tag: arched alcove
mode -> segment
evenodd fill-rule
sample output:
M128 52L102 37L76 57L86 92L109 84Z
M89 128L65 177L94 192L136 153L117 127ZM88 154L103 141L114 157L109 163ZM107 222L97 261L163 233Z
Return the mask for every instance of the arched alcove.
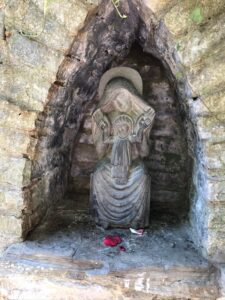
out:
M172 96L175 107L175 114L179 124L175 126L175 131L178 130L181 158L178 166L179 172L175 167L173 171L174 179L169 183L168 167L162 175L158 169L163 165L176 163L177 153L169 151L167 155L167 160L163 159L157 165L157 158L151 157L148 163L152 172L157 169L152 185L158 186L160 181L167 185L175 184L179 181L182 185L182 192L175 206L169 206L170 210L177 210L176 215L183 215L191 210L189 215L196 244L201 243L202 237L205 233L205 224L204 213L200 215L198 209L204 209L201 200L201 189L204 189L204 177L201 171L199 159L201 155L201 150L194 124L190 117L188 106L188 101L192 96L191 91L187 83L186 78L165 25L157 21L153 13L138 1L126 1L121 5L121 9L128 17L124 19L120 18L113 6L104 0L93 15L93 13L86 19L86 24L73 43L59 69L56 78L50 89L48 97L48 103L36 122L38 139L34 158L32 162L32 171L31 184L24 190L25 208L23 212L23 230L24 238L34 228L41 223L43 218L47 218L52 208L64 197L68 187L73 160L74 142L76 147L76 139L85 115L89 107L95 107L97 87L102 74L108 69L115 65L137 63L136 69L144 67L144 62L134 57L136 51L146 59L154 57L157 62L154 68L161 68ZM165 138L160 142L160 137L152 141L153 152L159 147L165 146L166 142ZM150 93L151 89L145 88L152 105L157 107L160 97L156 99ZM155 126L162 126L164 122L172 122L171 116L165 121L164 116ZM144 79L146 84L150 73L142 69L143 76L148 76ZM190 169L190 156L194 161L194 170ZM139 50L131 50L133 44L138 44ZM157 188L153 197L157 199ZM164 203L165 194L160 197ZM159 201L155 201L154 207L156 208ZM168 89L164 87L161 92ZM158 208L159 212L163 205ZM189 199L190 191L192 195Z
M180 114L180 106L173 87L168 80L165 70L160 61L149 54L144 53L142 49L138 44L134 44L131 48L130 52L125 59L113 62L113 66L126 66L137 70L142 76L144 87L144 91L143 96L146 102L152 106L156 112L156 116L150 137L150 156L144 160L148 167L152 182L151 187L151 220L166 217L173 217L180 220L189 214L188 193L191 175L191 160L188 154L188 149L186 135ZM93 172L98 160L96 151L93 142L91 128L91 115L95 105L94 101L86 112L78 134L75 140L73 150L71 170L69 180L68 194L66 198L70 199L79 207L79 202L82 202L82 206L86 205L88 211L90 188L90 176Z
M62 299L62 293L64 298L115 299L184 298L214 299L219 297L218 280L224 286L225 237L224 140L224 46L224 1L185 1L123 0L119 1L103 0L43 1L21 1L12 0L5 4L0 14L0 23L2 27L1 54L2 87L1 92L1 151L0 232L1 248L4 252L1 262L0 294L5 298ZM135 235L127 229L111 229L104 231L92 222L89 212L89 177L95 165L94 150L91 140L90 116L97 103L97 88L102 74L114 66L130 66L140 72L144 81L144 99L156 109L157 116L151 135L150 155L146 161L152 176L151 223L142 236ZM103 240L107 234L119 234L124 242L114 248L105 247ZM117 10L123 14L128 18L121 18Z

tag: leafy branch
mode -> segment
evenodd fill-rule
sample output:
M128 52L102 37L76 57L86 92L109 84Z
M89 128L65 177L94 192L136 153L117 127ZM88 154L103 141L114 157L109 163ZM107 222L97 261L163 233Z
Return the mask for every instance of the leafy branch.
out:
M111 1L115 8L117 12L120 17L120 18L124 19L128 17L124 14L121 14L120 9L119 11L120 0L111 0Z

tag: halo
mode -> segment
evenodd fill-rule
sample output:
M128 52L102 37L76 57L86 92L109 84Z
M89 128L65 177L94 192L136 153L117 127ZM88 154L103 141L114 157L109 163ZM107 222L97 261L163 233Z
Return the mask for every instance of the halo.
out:
M126 79L130 81L134 86L138 92L138 93L142 95L143 93L143 84L142 79L139 73L135 70L131 68L127 67L115 67L117 68L113 68L104 73L100 81L98 90L98 94L99 98L101 98L104 92L105 88L109 81L113 79L114 78L121 77Z

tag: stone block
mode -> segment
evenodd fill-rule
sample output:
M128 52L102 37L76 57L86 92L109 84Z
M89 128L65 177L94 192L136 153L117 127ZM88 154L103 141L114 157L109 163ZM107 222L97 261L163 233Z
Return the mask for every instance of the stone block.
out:
M10 236L14 236L18 238L18 239L21 238L22 234L22 219L14 217L15 216L8 216L0 215L0 233L6 235Z
M205 251L207 254L207 255L213 262L218 263L225 263L225 233L224 231L222 232L219 230L214 229L214 230L211 229L208 233L207 238L205 242Z
M208 205L208 211L207 228L210 230L217 231L215 232L225 233L225 201L216 201L212 202L209 202Z
M204 68L208 65L203 63L202 58L204 58L204 61L208 59L215 54L219 56L224 45L223 41L225 36L224 15L223 11L220 12L222 13L215 18L206 21L205 27L192 26L192 28L189 28L189 32L184 37L183 35L182 40L179 40L179 53L183 64L188 68L191 66L191 68L196 67L198 70L199 66Z
M33 67L33 68L23 65L18 64L13 66L9 65L4 65L0 66L0 75L1 73L0 82L0 94L2 99L5 100L10 99L10 102L26 110L35 111L39 111L43 110L43 106L47 98L48 91L50 87L51 81L55 81L55 74L50 73L45 67ZM39 76L41 72L42 76Z
M24 155L28 155L28 151L30 139L29 133L27 132L17 130L8 128L1 128L0 126L0 152L3 156L20 157L20 159Z
M17 191L13 190L12 191L4 190L0 190L0 211L1 211L3 215L13 216L17 217L21 216L21 214L23 207L24 203L23 202L23 196L22 191L18 190Z
M207 187L208 191L207 195L209 203L211 200L212 202L216 201L225 201L225 180L217 180L209 179L207 183Z
M35 128L35 121L37 118L37 114L36 112L23 110L21 109L17 106L8 102L8 101L1 100L0 103L0 127L5 127L5 128L21 130L27 131L32 130Z
M5 10L5 24L8 31L12 33L13 27L24 36L41 43L49 48L49 56L50 54L50 49L62 57L65 52L69 47L74 37L83 23L89 10L97 5L96 1L89 2L75 1L65 1L61 2L57 1L49 1L46 7L42 1L34 1L27 3L21 2L19 6L16 0L12 0Z
M195 117L201 117L212 116L217 117L223 121L224 117L223 117L225 109L225 97L224 92L222 89L221 91L217 91L215 94L207 95L195 101L191 99L189 100L189 104L190 110L194 118Z
M219 116L219 118L221 118L221 114L225 112L225 95L223 90L219 91L218 91L214 94L212 94L203 98L203 100L205 104L207 107L208 113L214 114Z
M59 66L63 58L61 53L53 50L42 44L28 38L20 34L15 31L14 30L8 40L8 44L10 52L11 62L13 64L18 64L30 66L33 68L37 68L37 67L41 68L46 69L52 74L56 74Z
M10 188L11 187L22 187L28 180L29 182L30 172L30 162L26 160L28 159L22 158L13 158L5 156L4 158L2 155L1 159L0 170L0 184L1 186L6 188L6 187Z
M1 39L0 37L0 61L3 65L3 63L8 64L10 63L9 58L8 49L6 41Z
M174 6L174 5L173 1L169 0L160 0L162 1L154 0L143 0L143 1L147 7L148 7L155 13L159 16L162 17L168 12L170 8Z
M96 0L88 3L87 1L76 1L72 2L67 0L67 4L63 6L61 6L61 2L55 2L53 6L51 8L51 13L52 11L57 18L58 18L59 22L65 24L66 29L75 35L76 34L78 29L82 26L85 19L87 15L89 9L92 8L96 7L99 3L100 2ZM70 14L72 18L67 18L68 14Z
M20 3L20 5L17 4L17 1L11 1L10 5L8 5L5 11L5 26L9 32L14 28L23 35L33 39L39 42L48 46L48 48L59 51L63 53L69 46L72 41L72 38L69 33L65 26L57 20L56 16L51 14L44 15L44 3L42 2L39 7L32 2L26 3Z
M55 19L59 24L63 24L63 27L71 33L69 34L76 34L78 29L82 26L85 19L89 10L95 7L99 4L98 0L81 1L77 0L73 1L66 0L64 1L53 1L49 2L46 14L46 19ZM43 3L41 0L34 0L33 2L37 5L42 13L44 8ZM69 18L67 17L70 16Z
M175 2L172 7L168 6L168 10L164 17L165 23L169 31L173 34L174 38L178 38L181 35L185 35L188 31L192 32L195 27L201 25L199 24L205 23L214 16L218 16L222 12L224 11L225 4L223 0L212 1L208 0L204 1L204 5L196 5L196 1L192 0L188 1ZM193 14L196 9L201 12L196 16L199 18L194 18ZM159 6L161 6L161 2L160 0Z
M196 124L197 126L200 139L205 140L210 140L211 143L217 143L224 142L225 140L225 130L224 115L220 114L216 115L213 115L201 117L196 118Z
M225 142L220 143L220 142L211 143L210 141L206 141L204 144L204 151L206 163L207 168L212 169L225 169Z
M190 16L191 8L195 6L194 1L189 1L187 2L179 2L175 5L166 13L164 17L165 23L166 26L169 30L174 36L178 36L185 32L187 29L190 23Z
M219 55L216 53L210 56L208 59L204 59L204 65L196 65L196 67L191 69L187 76L189 82L195 95L199 95L203 98L207 96L212 95L222 90L225 84L225 80L224 76L225 70L225 65L220 62L225 60L225 56L222 51Z

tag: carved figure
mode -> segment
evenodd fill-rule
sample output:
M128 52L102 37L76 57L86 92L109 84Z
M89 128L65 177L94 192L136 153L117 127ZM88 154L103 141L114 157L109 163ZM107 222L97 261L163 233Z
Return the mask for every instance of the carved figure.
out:
M119 67L110 70L104 74L100 82L99 89L99 105L92 117L92 132L94 141L99 158L99 161L93 174L91 180L91 210L96 223L106 228L110 226L123 227L142 228L149 225L150 202L150 177L144 164L142 158L149 154L149 148L148 141L155 114L154 110L141 99L140 94L142 94L142 80L138 72L132 69L124 67Z

